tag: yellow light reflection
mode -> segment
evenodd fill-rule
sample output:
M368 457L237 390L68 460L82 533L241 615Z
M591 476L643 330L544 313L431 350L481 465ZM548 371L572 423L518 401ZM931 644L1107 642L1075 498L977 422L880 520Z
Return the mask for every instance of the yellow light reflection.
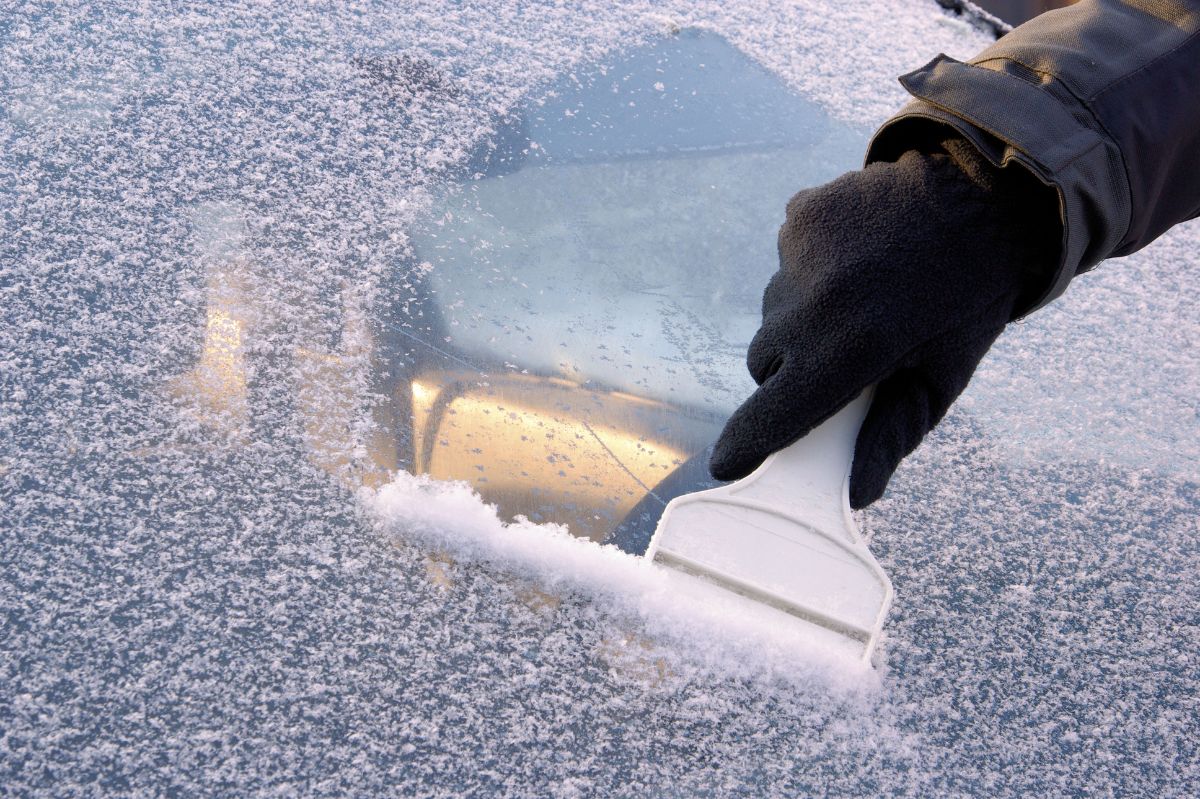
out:
M412 381L411 386L413 397L414 407L418 407L427 412L437 397L438 393L436 389L429 387L418 381Z
M413 383L413 413L419 441L428 456L419 468L436 478L466 481L507 516L519 515L567 524L575 535L598 539L610 531L650 490L688 457L679 432L662 424L667 408L649 407L644 399L586 390L564 381L530 379L503 381L449 397L443 413L437 416L437 430L427 428L439 394L426 383Z
M247 388L247 371L243 346L244 323L225 308L211 306L207 309L203 347L199 361L193 369L171 381L171 390L174 395L191 403L203 421L235 430L243 426L248 419Z
M220 309L209 309L207 315L205 344L200 366L208 373L212 387L221 397L226 398L236 395L244 395L246 388L246 376L242 353L243 325L228 312Z

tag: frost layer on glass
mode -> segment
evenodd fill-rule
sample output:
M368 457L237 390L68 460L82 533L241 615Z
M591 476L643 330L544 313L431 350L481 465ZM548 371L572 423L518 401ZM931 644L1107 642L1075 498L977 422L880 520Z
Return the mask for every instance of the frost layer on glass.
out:
M575 533L603 539L641 504L651 518L669 497L654 489L711 442L727 414L754 388L744 366L744 353L759 323L761 291L776 268L775 239L787 199L802 187L823 182L856 164L865 136L842 125L716 35L685 32L567 74L500 124L488 150L473 160L475 174L449 191L413 238L414 258L404 276L419 276L430 317L422 351L412 351L412 466L437 477L467 480L507 513L569 523ZM677 481L676 493L696 485L691 477Z

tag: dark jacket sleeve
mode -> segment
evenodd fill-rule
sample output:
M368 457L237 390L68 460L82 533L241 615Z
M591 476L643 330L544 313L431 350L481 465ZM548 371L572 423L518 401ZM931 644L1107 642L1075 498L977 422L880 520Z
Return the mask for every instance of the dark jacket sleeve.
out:
M866 161L893 160L950 125L998 166L1020 163L1058 191L1064 230L1059 268L1034 295L1025 313L1059 296L1073 277L1105 259L1135 252L1179 222L1200 215L1200 0L1083 0L1076 5L1042 15L1015 29L966 64L943 55L899 80L915 98L875 134Z

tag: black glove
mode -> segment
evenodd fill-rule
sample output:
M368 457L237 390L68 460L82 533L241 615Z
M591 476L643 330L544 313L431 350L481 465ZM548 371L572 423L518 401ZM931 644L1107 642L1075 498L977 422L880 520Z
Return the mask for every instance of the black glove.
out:
M1036 299L1058 260L1062 230L1056 193L1017 164L997 169L965 141L950 138L924 152L908 151L895 162L876 163L793 197L779 236L780 268L764 291L762 324L746 356L749 370L760 387L730 418L714 448L709 468L716 479L733 480L749 474L771 453L798 440L873 383L879 386L858 437L850 481L850 505L859 509L879 499L898 464L942 418L1004 326Z

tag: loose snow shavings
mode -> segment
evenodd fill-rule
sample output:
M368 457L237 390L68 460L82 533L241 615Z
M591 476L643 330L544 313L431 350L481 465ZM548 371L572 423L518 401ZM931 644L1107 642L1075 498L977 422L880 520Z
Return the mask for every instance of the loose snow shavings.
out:
M663 572L642 558L574 537L562 525L539 525L522 518L508 524L500 520L494 506L487 505L466 484L436 481L402 472L380 490L363 489L360 497L366 507L384 521L384 528L407 541L416 541L450 561L486 563L517 579L529 579L543 591L581 597L629 626L631 635L646 638L647 656L652 652L676 669L703 670L720 675L807 685L819 681L827 690L857 695L877 688L876 675L867 665L845 659L817 645L810 648L786 644L773 629L762 630L720 606L684 605L672 592Z

